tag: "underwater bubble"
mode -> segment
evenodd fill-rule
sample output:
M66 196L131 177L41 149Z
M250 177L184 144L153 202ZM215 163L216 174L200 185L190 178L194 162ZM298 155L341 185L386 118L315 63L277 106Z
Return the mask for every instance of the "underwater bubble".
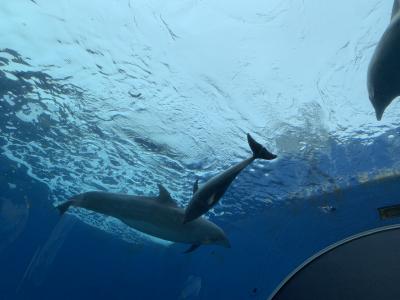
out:
M336 211L336 207L329 205L325 205L327 206L320 206L319 208L321 211L322 212L327 214L332 213Z

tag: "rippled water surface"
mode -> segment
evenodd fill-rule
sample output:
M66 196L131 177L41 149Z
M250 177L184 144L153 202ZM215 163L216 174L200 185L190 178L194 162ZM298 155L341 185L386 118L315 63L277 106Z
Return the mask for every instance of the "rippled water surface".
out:
M366 70L376 43L390 19L391 2L372 0L337 1L305 0L234 1L190 0L181 1L137 0L88 1L70 0L3 0L0 6L0 21L2 32L0 51L0 143L3 154L27 168L30 176L48 185L52 192L49 202L56 203L76 193L91 190L101 190L137 194L156 194L156 183L163 183L182 206L187 204L191 194L193 182L198 175L201 181L250 155L245 136L248 131L280 157L274 162L257 162L243 172L227 193L236 201L224 201L208 215L230 223L233 219L290 199L295 196L335 189L381 175L397 173L400 161L395 154L400 142L397 132L399 104L394 102L386 113L383 121L377 123L366 90ZM133 241L145 238L116 221L80 211L75 211L84 221ZM6 208L17 215L20 223L25 219L22 205ZM195 278L191 288L196 289L200 282Z

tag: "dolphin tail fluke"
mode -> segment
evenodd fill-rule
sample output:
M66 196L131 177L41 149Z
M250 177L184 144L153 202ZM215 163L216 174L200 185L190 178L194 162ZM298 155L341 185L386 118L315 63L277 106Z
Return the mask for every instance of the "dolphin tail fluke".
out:
M253 139L250 134L247 134L247 137L249 145L253 153L253 157L256 159L272 160L276 158L277 156L268 151L267 149Z
M184 252L182 253L186 254L194 251L202 245L198 244L193 244Z
M67 201L61 204L56 207L59 211L60 215L63 215L69 208L73 203L73 202L74 201L70 200L68 201Z

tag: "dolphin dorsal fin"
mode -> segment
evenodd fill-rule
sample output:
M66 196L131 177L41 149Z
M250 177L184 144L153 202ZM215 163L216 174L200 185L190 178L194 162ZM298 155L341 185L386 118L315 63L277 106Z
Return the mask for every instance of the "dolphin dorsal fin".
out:
M199 179L197 178L194 183L193 188L193 194L195 194L197 192L198 188L198 183Z
M159 194L158 198L160 202L166 205L177 207L177 203L173 200L169 192L168 191L163 185L159 184L158 185L159 190Z
M392 14L391 19L392 21L394 17L399 13L400 7L400 0L394 0L393 8L392 9Z

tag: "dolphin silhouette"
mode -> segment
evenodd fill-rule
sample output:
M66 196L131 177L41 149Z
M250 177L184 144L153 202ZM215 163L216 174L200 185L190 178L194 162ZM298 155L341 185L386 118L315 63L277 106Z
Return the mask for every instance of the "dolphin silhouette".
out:
M165 240L182 243L187 243L192 245L185 253L192 252L201 245L218 245L230 248L230 244L223 230L215 224L203 218L198 219L194 222L187 224L183 224L184 210L178 207L176 202L172 198L169 193L162 185L158 185L159 191L158 197L135 196L96 191L94 192L88 192L74 196L57 207L62 215L72 206L83 208L119 219L127 225L135 229L145 233Z
M250 134L247 134L247 139L250 147L253 153L252 157L246 159L230 168L218 175L210 179L203 185L199 189L198 184L198 180L195 181L193 189L193 195L185 211L184 223L191 222L207 212L215 205L224 194L232 182L240 172L256 159L272 160L276 158L277 156L271 153L260 144L253 139Z
M381 120L382 117L385 110L394 99L400 95L400 20L400 0L395 0L393 5L391 21L381 38L375 50L369 65L368 72L367 82L369 98L375 110L377 120Z

